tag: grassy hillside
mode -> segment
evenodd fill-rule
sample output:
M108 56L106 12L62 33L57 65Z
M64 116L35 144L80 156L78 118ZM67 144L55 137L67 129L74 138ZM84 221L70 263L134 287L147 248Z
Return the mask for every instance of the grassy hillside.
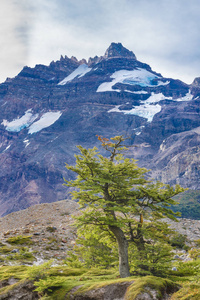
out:
M189 190L176 196L174 198L179 204L175 205L177 206L172 206L172 209L177 212L177 211L181 212L181 216L182 218L186 218L198 220L200 219L200 190Z

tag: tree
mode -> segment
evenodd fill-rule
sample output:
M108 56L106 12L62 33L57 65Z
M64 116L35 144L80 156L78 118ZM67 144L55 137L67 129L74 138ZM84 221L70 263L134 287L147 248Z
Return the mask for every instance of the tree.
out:
M109 157L104 156L99 153L97 148L88 149L78 146L81 154L76 156L76 166L65 165L70 170L78 175L76 179L71 181L66 181L68 186L76 188L72 193L74 199L78 200L81 208L85 208L81 216L77 218L79 225L91 224L97 226L111 235L115 237L118 246L119 262L119 271L121 277L130 277L128 257L128 248L131 241L137 248L139 253L145 253L145 244L150 242L145 239L143 227L143 219L148 220L151 218L159 218L167 217L175 220L177 214L168 207L176 202L171 197L185 190L178 185L174 188L159 182L148 181L144 176L148 171L144 168L139 168L134 159L124 158L122 152L128 149L124 145L125 139L121 136L117 136L110 139L98 137L103 148L109 153Z
M76 243L71 251L68 251L66 260L66 264L70 267L75 267L79 265L80 266L89 268L94 267L99 267L105 269L112 268L116 268L118 257L116 245L116 241L112 237L108 236L107 231L103 231L102 229L97 226L89 224L88 226L87 224L77 229L77 234Z

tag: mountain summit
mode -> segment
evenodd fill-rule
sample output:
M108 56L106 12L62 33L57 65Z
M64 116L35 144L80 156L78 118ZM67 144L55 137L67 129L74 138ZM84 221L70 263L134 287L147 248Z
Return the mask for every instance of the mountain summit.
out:
M169 78L163 78L160 74L153 71L150 66L137 60L133 52L123 47L121 43L111 43L104 56L91 59L89 64L84 60L78 61L74 58L62 57L59 61L51 62L49 66L37 65L33 68L26 67L15 77L0 85L0 206L0 215L5 215L11 212L23 209L38 203L49 202L66 199L69 192L63 185L63 178L72 179L72 175L65 167L65 163L74 164L74 156L78 151L76 144L88 148L99 145L96 135L100 135L108 138L118 135L128 136L129 150L127 155L138 160L138 165L152 170L151 176L166 183L174 184L178 183L185 187L200 189L199 145L200 137L200 122L199 113L200 87L198 79L190 86L180 81ZM139 147L130 147L135 144Z
M106 51L104 57L105 58L115 58L124 57L132 59L136 59L136 58L135 54L131 51L130 51L124 47L123 46L121 43L115 43L113 42Z

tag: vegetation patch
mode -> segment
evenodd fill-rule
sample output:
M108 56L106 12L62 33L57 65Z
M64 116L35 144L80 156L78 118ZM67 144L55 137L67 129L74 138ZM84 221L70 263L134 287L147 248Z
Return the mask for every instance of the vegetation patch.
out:
M168 279L165 279L152 276L145 276L147 277L143 277L136 279L134 283L129 287L127 292L126 295L126 300L131 300L135 299L138 295L145 292L149 294L151 294L151 290L155 290L157 292L158 298L158 299L162 299L164 294L165 293L170 294L177 290L178 288L178 284Z
M200 286L198 282L198 276L200 265L200 260L186 263L179 263L180 266L184 266L182 269L178 266L179 271L173 273L174 275L169 278L163 278L152 276L122 278L118 278L120 274L114 269L107 270L96 268L89 269L83 268L70 268L63 265L52 267L53 261L51 261L39 266L2 266L0 269L0 278L1 282L13 277L21 282L26 279L34 283L35 289L43 299L60 300L69 299L71 291L75 287L79 288L73 293L78 295L85 294L103 288L113 285L119 285L129 281L131 285L127 289L126 296L126 300L132 300L140 294L143 293L148 293L157 292L158 299L162 299L162 297L165 293L170 294L178 290L180 284L184 286L180 291L174 294L178 298L171 298L174 300L179 299L183 300L190 299L200 299ZM3 295L15 288L15 283L13 285L0 289L0 294ZM192 298L186 298L187 292ZM190 268L194 272L187 273ZM188 273L186 277L183 275Z
M0 281L6 280L10 278L12 278L19 279L19 280L23 279L27 277L27 271L28 267L24 265L19 265L21 266L1 266L0 269Z
M9 253L14 249L5 245L4 245L0 247L0 254L7 254Z
M171 300L199 300L200 298L200 284L194 284L188 283L184 285L184 287L179 290L179 291L172 295Z
M15 236L10 237L5 241L8 243L12 245L24 245L22 244L30 245L34 242L31 240L32 236L27 236L17 235Z
M185 192L175 196L174 198L178 203L177 205L173 205L172 207L173 211L177 212L181 212L181 216L182 218L186 218L198 220L200 219L200 190L187 190L189 191L185 191Z

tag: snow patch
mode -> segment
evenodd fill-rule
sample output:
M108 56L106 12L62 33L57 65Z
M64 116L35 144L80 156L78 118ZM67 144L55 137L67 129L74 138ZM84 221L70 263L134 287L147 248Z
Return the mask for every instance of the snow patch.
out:
M105 92L110 91L114 92L113 91L117 92L121 92L122 91L118 89L114 89L111 87L117 83L117 81L114 82L114 81L110 82L106 82L101 84L98 88L96 92Z
M141 102L143 103L150 104L157 103L162 100L169 99L167 100L172 100L172 97L167 97L165 96L161 93L156 94L153 92L152 92L150 97L144 101Z
M155 104L162 100L167 99L173 100L172 99L172 97L166 97L161 93L156 94L152 92L150 97L146 100L145 101L141 101L141 104L142 105L133 107L131 110L121 110L118 108L122 105L118 105L116 106L112 109L108 111L109 113L112 112L121 112L125 114L131 114L139 116L147 119L148 122L151 122L153 119L154 115L161 111L161 107L159 104Z
M92 68L90 68L85 64L83 64L81 65L69 75L60 82L59 81L58 85L64 85L68 82L73 80L74 78L79 77L77 78L83 77L86 73L90 72Z
M7 104L7 101L6 101L0 106L3 106Z
M48 112L43 114L41 118L30 126L29 129L28 133L31 134L41 131L41 130L50 126L56 122L60 117L63 114L59 111L57 112Z
M193 95L191 94L191 90L189 90L189 92L183 97L175 99L175 101L189 101L193 99Z
M142 91L133 91L125 90L123 91L135 94L148 94L148 92L146 91L140 90Z
M157 86L162 86L160 85L164 86L169 84L171 82L169 81L163 82L159 80L158 82L157 80Z
M6 152L11 146L11 144L9 145L5 148L3 152Z
M28 139L26 139L23 141L25 144L25 149L30 143Z
M38 114L33 115L31 112L31 109L30 109L26 111L24 115L20 118L19 117L10 122L4 119L2 123L0 124L4 125L4 126L7 131L14 132L18 132L24 128L28 127L28 126L34 122L34 121L38 116Z
M130 110L121 110L118 108L122 105L114 106L116 107L108 111L108 113L113 112L120 112L125 114L129 114L136 115L140 117L146 118L148 122L151 122L153 119L154 115L161 111L161 107L159 104L153 105L149 104L145 104L145 105L136 106Z
M120 92L119 88L116 90L112 88L115 84L119 83L131 85L138 85L144 87L154 87L160 85L165 85L169 83L169 81L166 82L158 81L156 85L152 85L152 80L162 78L162 77L156 75L151 72L150 72L145 69L141 68L137 68L137 69L131 71L127 70L123 70L117 71L110 76L113 80L110 82L105 82L100 85L97 90L97 92L101 92L112 91Z

